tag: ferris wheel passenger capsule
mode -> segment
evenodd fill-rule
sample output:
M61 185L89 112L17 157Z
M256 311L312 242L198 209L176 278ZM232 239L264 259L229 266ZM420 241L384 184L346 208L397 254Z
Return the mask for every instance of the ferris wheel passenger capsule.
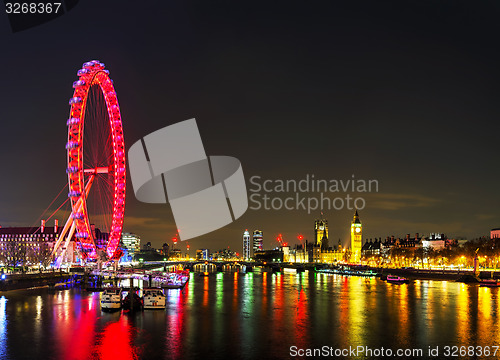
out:
M77 76L81 76L89 73L89 70L85 68L78 70L77 75Z
M78 147L79 145L79 143L75 141L69 141L66 145L66 149L73 149Z
M80 122L80 118L71 118L67 120L67 126L78 124Z
M73 216L72 217L75 219L82 220L84 217L83 213L75 213L71 215Z
M79 191L73 190L75 191L71 191L68 193L68 197L79 197L81 196L81 192Z
M73 82L73 88L77 88L78 87L83 86L87 83L83 80L80 80Z
M82 98L80 97L72 97L69 101L69 105L71 105L75 104L80 103L82 102Z

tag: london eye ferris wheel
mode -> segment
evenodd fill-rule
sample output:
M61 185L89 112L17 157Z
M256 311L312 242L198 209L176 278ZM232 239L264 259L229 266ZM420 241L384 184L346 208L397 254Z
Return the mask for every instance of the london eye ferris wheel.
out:
M120 256L119 245L123 225L125 202L126 178L126 165L122 121L116 93L109 72L101 62L94 60L85 63L77 73L79 79L73 83L74 93L70 100L70 115L67 121L68 137L66 145L67 157L68 195L71 205L71 213L53 250L54 255L66 236L66 244L63 248L63 252L74 235L80 246L80 252L83 259L96 259L98 247L104 249L108 259L115 259ZM97 238L95 228L99 228L105 236Z

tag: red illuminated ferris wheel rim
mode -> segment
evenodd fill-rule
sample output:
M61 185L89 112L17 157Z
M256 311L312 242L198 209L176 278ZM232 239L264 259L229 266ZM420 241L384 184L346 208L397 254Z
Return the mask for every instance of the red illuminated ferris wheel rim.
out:
M118 248L122 233L125 201L126 172L125 153L121 116L115 89L107 71L101 62L94 60L84 64L77 74L79 79L73 83L74 91L73 96L70 100L71 109L69 118L67 122L68 128L67 157L68 165L67 169L69 192L71 203L73 220L75 225L75 235L81 245L83 257L97 258L94 235L91 230L86 198L88 193L85 181L85 173L97 174L100 170L113 174L113 184L111 224L109 231L109 237L106 247L107 257L112 258L119 253ZM113 151L112 162L107 168L85 169L83 160L84 150L83 146L84 136L85 112L89 90L94 85L98 85L105 99L106 108L109 118L109 124L103 124L110 127L112 153Z

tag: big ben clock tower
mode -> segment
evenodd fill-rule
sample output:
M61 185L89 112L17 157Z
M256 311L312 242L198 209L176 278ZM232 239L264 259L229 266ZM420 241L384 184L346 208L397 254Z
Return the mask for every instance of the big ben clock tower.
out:
M362 239L362 225L357 211L356 209L351 225L351 261L356 263L360 261L361 257Z

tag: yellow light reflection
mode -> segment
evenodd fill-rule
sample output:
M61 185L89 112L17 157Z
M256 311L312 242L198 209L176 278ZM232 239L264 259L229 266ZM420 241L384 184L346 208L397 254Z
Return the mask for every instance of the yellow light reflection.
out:
M468 295L470 285L468 285L461 283L459 287L459 290L456 296L457 324L457 338L460 344L465 344L468 342L469 334L469 311L470 307Z

